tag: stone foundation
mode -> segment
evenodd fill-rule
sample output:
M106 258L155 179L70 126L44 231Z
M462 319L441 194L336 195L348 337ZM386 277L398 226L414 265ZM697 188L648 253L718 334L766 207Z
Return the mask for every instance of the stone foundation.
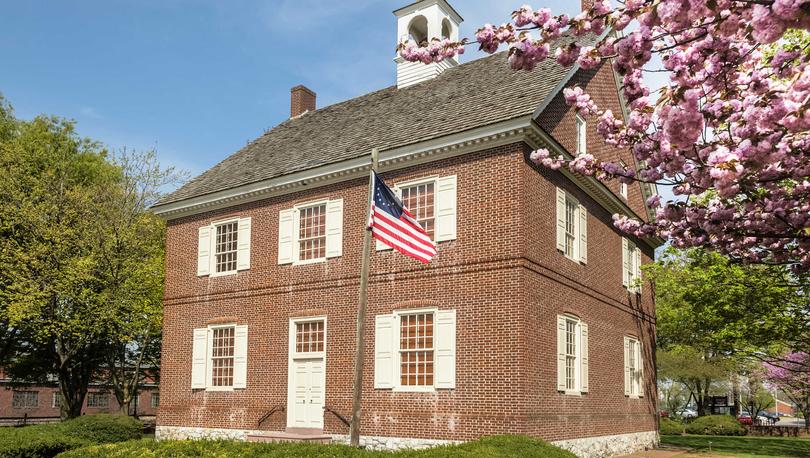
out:
M654 431L618 435L591 437L551 442L556 446L570 451L581 458L610 458L655 448L658 444L659 438L658 433ZM155 436L156 440L182 440L186 439L199 440L208 439L212 440L219 439L244 441L248 435L265 435L268 431L209 428L182 427L172 426L156 426ZM445 445L461 443L461 441L371 436L361 436L360 444L368 449L375 450L421 449ZM344 444L349 444L349 435L335 435L331 437L333 443Z
M658 432L653 431L626 434L583 438L551 442L552 444L572 452L581 458L607 458L620 456L655 448L659 442L659 437Z
M390 451L404 449L422 449L445 445L449 445L461 443L461 441L440 440L432 439L401 438L393 437L365 436L361 436L360 441L360 445L370 450L385 450ZM349 444L350 436L332 436L333 443L344 444Z

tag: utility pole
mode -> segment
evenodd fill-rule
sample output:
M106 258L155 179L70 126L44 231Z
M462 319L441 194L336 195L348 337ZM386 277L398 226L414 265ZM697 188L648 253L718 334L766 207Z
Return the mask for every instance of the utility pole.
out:
M355 362L351 422L350 427L350 444L355 447L359 446L361 410L362 385L365 348L365 330L366 312L368 300L368 287L372 238L371 229L367 226L371 216L371 205L373 200L374 184L374 174L378 169L378 150L374 148L371 154L372 163L369 184L368 214L365 222L366 226L363 242L363 254L361 268L359 302L357 318L356 351Z

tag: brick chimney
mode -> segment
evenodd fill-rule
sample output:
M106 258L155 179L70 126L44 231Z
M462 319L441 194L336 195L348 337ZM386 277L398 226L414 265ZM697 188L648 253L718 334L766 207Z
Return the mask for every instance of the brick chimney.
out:
M594 1L595 0L581 0L581 3L582 11L588 11L593 7Z
M316 111L316 93L301 84L291 89L291 118L297 117L309 111Z

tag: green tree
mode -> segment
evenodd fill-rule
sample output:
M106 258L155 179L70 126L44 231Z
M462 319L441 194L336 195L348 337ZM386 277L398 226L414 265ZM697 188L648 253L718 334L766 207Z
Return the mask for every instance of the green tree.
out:
M723 384L730 374L730 359L720 356L713 357L688 345L675 345L666 350L658 350L657 355L658 374L659 382L665 384L680 384L689 392L689 398L694 399L699 417L707 414L711 396L723 391L725 387Z

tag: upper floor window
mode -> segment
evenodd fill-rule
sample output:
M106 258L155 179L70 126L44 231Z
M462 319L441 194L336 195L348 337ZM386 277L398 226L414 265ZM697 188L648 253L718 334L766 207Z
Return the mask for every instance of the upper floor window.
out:
M217 276L234 274L238 271L250 269L250 251L252 218L247 218L236 218L215 222L209 225L199 228L198 238L197 271L197 276Z
M431 240L435 240L435 181L428 182L414 185L401 188L401 196L403 204L419 223L428 234Z
M619 192L622 198L623 197L626 201L628 198L628 184L620 181L619 184ZM619 163L623 168L627 166L625 164L623 161Z
M576 118L576 128L577 134L576 155L587 154L587 122L581 116L577 115Z
M38 391L13 391L12 398L12 407L16 409L31 408L38 407Z
M557 187L557 249L561 251L566 257L575 261L585 263L587 262L587 212L584 206L579 203L571 194Z
M109 393L103 392L88 392L87 395L87 408L105 408L109 406Z
M639 340L634 337L624 337L625 382L625 395L633 397L643 397L643 359L642 346Z
M559 315L557 319L558 361L558 390L570 394L578 394L588 391L588 326L576 317L567 315Z
M323 201L303 203L279 212L278 252L278 264L304 264L320 262L324 262L328 259L342 256L343 214L343 199L333 199Z
M642 266L641 250L631 241L623 237L622 240L622 258L623 286L632 292L641 293L641 264Z
M322 259L326 258L326 203L303 208L299 209L299 233L298 237L299 249L299 261L305 261Z
M238 228L238 222L230 222L222 224L215 225L216 232L215 251L215 273L227 273L236 272Z

